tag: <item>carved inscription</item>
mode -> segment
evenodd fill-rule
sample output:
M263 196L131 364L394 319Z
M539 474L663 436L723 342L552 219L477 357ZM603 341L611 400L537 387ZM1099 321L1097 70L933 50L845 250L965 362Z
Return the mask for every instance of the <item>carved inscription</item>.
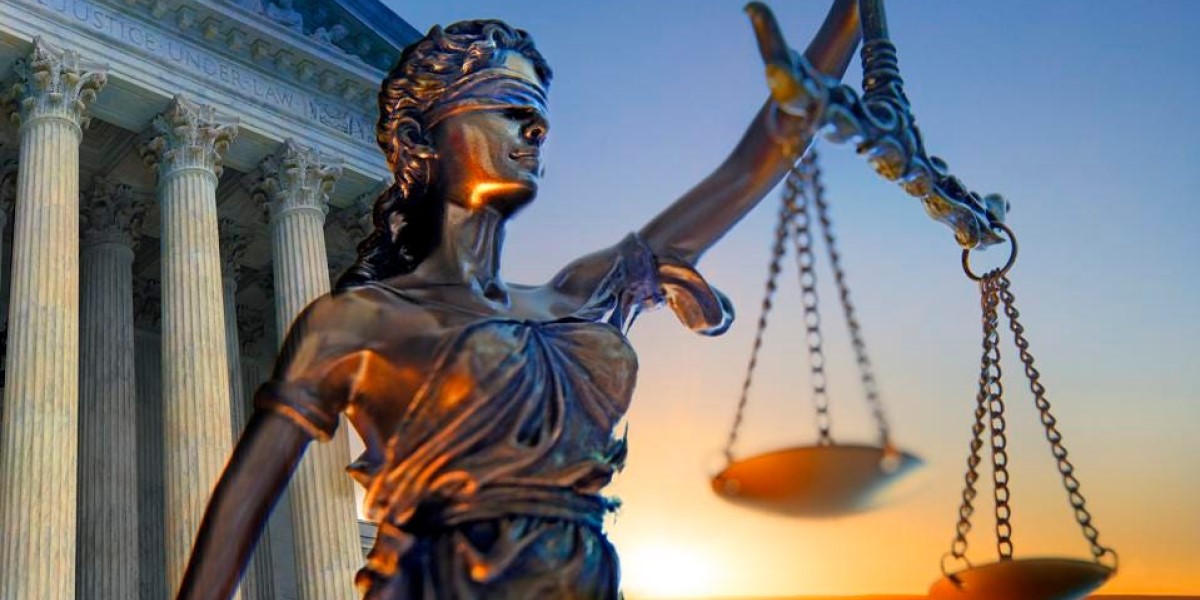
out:
M109 39L134 48L160 60L164 60L194 75L270 106L335 129L353 138L374 143L373 123L367 116L338 103L327 101L295 88L274 82L255 72L194 45L166 35L160 30L150 27L115 10L83 0L24 0L25 4L35 5L59 14Z

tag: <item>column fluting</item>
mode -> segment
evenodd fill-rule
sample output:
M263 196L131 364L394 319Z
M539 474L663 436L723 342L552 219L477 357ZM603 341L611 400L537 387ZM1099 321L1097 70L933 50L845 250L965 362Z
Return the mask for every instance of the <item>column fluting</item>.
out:
M11 256L11 238L3 235L9 223L13 207L15 203L18 168L16 157L0 162L0 278L9 275L10 265L6 260L7 256ZM0 335L7 335L8 295L0 297ZM3 390L0 386L0 428L3 428ZM3 290L4 281L0 279L0 290Z
M159 302L157 281L140 281L139 288L141 302L135 301L138 313L135 317L141 327L135 334L138 417L138 465L139 487L138 507L139 531L139 579L140 599L169 598L165 567L164 474L162 422L162 358L158 318Z
M237 296L239 289L240 263L249 243L246 230L232 219L222 218L219 222L220 248L222 263L222 284L225 328L231 403L230 408L232 433L234 441L239 437L247 422L246 398L242 385L239 335L238 328Z
M220 118L211 107L199 105L177 96L167 110L153 120L158 135L143 148L143 156L158 169L158 193L162 226L162 313L166 555L168 588L178 589L206 504L231 452L230 393L220 266L216 198L216 190L223 152L237 133L237 120Z
M249 413L249 404L242 373L241 345L239 341L239 315L237 297L239 289L240 264L250 240L247 229L233 220L222 218L219 223L222 264L222 276L229 380L230 384L230 408L232 433L235 444L247 424ZM270 560L271 556L269 535L265 526L257 542L250 561L243 574L239 587L243 600L271 600L273 596L270 585L263 585L271 580Z
M12 211L16 198L16 190L19 167L16 157L0 163L0 235L6 230L10 221ZM0 249L0 272L4 272L4 263L6 258L2 253L4 249ZM0 315L0 322L6 322L7 316L7 311ZM0 396L0 410L3 405L3 400ZM0 281L0 289L3 289L3 281Z
M81 228L80 399L80 449L78 475L79 536L76 565L78 571L76 597L81 600L121 600L138 596L138 503L136 391L132 277L136 225L140 222L140 209L127 186L98 178L81 207Z
M267 328L262 310L250 310L243 306L239 308L237 315L241 356L240 383L244 409L248 415L253 410L252 401L254 391L269 377L269 370L260 357L273 355L270 349L262 353L263 337ZM275 600L276 594L274 561L276 548L269 521L264 527L253 556L252 567L257 570L256 579L245 578L242 587L247 599L262 600ZM272 520L281 518L280 512L288 509L289 504L285 504L286 492L275 507Z
M327 255L323 228L329 193L341 170L339 165L331 164L314 150L287 140L276 154L264 160L261 169L263 180L257 188L257 195L266 201L270 212L275 289L277 331L284 335L293 320L306 305L330 290ZM344 424L329 443L311 445L297 469L290 486L298 589L302 600L351 600L356 598L353 582L354 574L361 565L354 495L350 480L344 470L350 459L347 432Z
M16 198L16 191L18 171L18 159L14 156L0 162L0 294L4 289L4 280L10 275L11 266L7 259L11 256L11 249L12 241L10 236L4 235L10 222ZM8 302L9 298L6 293L0 300L0 335L7 335ZM3 428L3 388L0 386L0 428ZM7 156L9 146L16 148L16 143L0 144L4 149Z
M36 38L31 53L17 62L16 115L20 122L20 143L9 312L5 394L0 445L0 598L69 598L74 596L77 512L75 483L78 456L79 282L79 147L87 109L105 82L104 69L85 64L76 53L58 49Z

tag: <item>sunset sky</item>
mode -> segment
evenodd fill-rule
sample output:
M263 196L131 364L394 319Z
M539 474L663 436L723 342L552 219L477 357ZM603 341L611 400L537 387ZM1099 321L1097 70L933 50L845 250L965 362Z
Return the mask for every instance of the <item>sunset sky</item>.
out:
M1196 378L1200 354L1200 235L1200 92L1199 2L1021 1L1003 2L891 1L889 19L905 82L928 147L974 190L1005 194L1021 249L1012 284L1039 367L1103 541L1120 551L1122 569L1104 593L1200 594L1200 386ZM642 362L637 394L629 417L630 463L611 490L626 502L609 529L622 557L627 593L634 598L710 596L922 593L939 574L937 561L952 539L978 373L980 334L977 290L962 274L951 231L927 218L917 202L877 176L851 148L821 146L827 186L850 283L898 443L929 463L889 507L832 522L767 517L729 505L711 494L707 485L732 420L761 298L777 196L775 192L701 261L700 271L734 300L740 317L727 335L707 340L687 332L667 310L643 317L631 336ZM510 226L504 273L512 281L539 282L577 255L612 244L644 223L723 160L766 95L763 73L740 1L586 2L389 1L418 30L467 18L499 17L531 32L554 70L547 174L539 199ZM1087 557L1087 546L1075 525L1007 335L1002 350L1007 381L1016 554ZM788 262L738 455L814 441L794 264ZM828 270L820 275L836 439L870 441L871 430ZM803 48L825 14L824 1L772 2L791 44ZM985 491L971 542L977 563L995 558ZM981 264L999 260L1002 249L977 258ZM855 64L847 77L857 85L860 75Z

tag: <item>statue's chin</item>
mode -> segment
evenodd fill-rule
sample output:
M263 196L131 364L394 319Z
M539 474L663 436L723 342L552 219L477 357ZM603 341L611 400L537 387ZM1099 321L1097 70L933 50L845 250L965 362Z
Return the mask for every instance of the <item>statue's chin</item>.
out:
M497 206L495 209L507 218L511 217L517 213L532 202L536 196L536 192L532 192L519 199L514 199L506 201Z
M492 184L482 190L476 190L468 204L467 208L473 211L491 209L506 217L510 217L527 205L536 197L537 189L536 183L522 182L518 183Z

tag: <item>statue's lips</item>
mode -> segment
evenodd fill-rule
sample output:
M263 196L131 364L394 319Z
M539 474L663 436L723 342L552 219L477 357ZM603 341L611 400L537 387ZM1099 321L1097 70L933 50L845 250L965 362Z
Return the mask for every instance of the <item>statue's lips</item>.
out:
M513 151L508 156L521 167L535 173L540 169L540 152L536 150L524 150L520 151Z

